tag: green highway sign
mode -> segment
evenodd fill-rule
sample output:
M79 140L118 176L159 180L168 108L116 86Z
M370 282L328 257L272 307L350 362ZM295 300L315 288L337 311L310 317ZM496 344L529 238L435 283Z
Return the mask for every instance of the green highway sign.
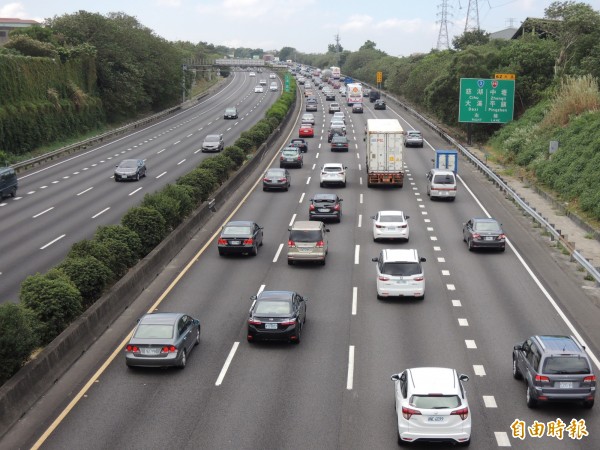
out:
M290 92L290 75L286 73L285 76L285 90L286 92Z
M460 78L460 85L459 110L459 122L484 123L506 123L513 120L515 81L504 79L492 79Z

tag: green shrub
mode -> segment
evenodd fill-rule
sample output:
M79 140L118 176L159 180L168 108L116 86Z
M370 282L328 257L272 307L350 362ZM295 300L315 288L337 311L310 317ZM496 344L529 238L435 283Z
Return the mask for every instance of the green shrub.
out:
M280 122L276 117L269 117L265 119L270 125L272 130L274 130L279 126Z
M193 190L191 190L189 186L172 184L169 184L160 191L168 197L178 202L179 211L180 217L182 220L190 214L194 207L194 195Z
M217 179L219 183L223 183L228 178L230 170L233 168L234 164L232 160L223 155L219 155L214 157L205 159L200 163L198 167L209 170L214 174Z
M0 305L0 385L13 376L28 359L32 352L38 344L38 338L34 330L33 322L34 318L32 312L20 304L7 303Z
M142 254L146 255L160 243L167 234L167 228L165 220L157 210L150 208L140 206L131 208L125 215L122 220L122 224L126 227L137 233L140 238L142 246Z
M253 140L248 138L242 137L241 137L236 140L235 145L238 147L243 149L246 153L250 153L255 147Z
M171 230L177 227L181 222L183 218L180 209L179 201L170 197L163 192L159 191L154 193L145 195L141 205L143 207L153 208L161 214L165 221L168 230Z
M35 316L36 322L36 327L41 343L46 344L50 342L68 326L82 311L82 298L78 289L65 273L57 269L51 269L48 273L32 275L26 278L21 285L20 298L22 305L31 310Z
M247 139L251 141L252 141L254 147L258 147L262 142L262 135L256 131L255 131L254 127L246 131L242 132L239 139Z
M284 118L287 112L287 110L286 106L279 104L275 103L267 112L266 115L268 118L273 117L280 121L281 122Z
M67 258L57 267L67 274L69 278L78 289L81 294L83 301L85 307L89 306L102 295L105 288L113 275L113 272L101 262L93 256L87 256L83 257L75 257Z
M217 176L209 170L204 168L196 168L196 169L178 179L177 184L190 186L193 188L196 195L195 200L199 203L206 201L211 193L212 193L218 184Z
M137 260L142 254L142 246L140 238L135 232L121 225L98 226L95 236L95 240L102 243L108 240L114 240L120 243L130 251L119 254L119 258L124 261L127 267L131 267L136 264Z
M245 162L246 158L245 152L242 148L235 146L232 146L225 148L222 154L232 160L235 165L235 168L238 168Z
M100 241L94 239L90 240L83 240L73 244L66 258L83 257L92 256L101 262L110 269L112 269L114 261L118 255L113 255L105 245ZM112 279L116 276L113 272Z

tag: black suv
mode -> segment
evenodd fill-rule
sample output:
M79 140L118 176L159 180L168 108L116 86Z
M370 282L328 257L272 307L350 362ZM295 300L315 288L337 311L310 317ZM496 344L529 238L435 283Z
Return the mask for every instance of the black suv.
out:
M513 351L513 375L515 379L525 379L526 387L526 400L528 408L534 408L540 403L555 401L582 402L585 408L593 408L596 386L596 377L592 372L592 366L583 346L578 343L574 337L557 335L537 335L531 337L521 344L515 345Z

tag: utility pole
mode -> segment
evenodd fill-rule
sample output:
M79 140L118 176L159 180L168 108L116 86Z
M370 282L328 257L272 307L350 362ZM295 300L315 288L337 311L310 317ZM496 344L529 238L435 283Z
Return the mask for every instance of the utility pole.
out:
M339 32L334 36L336 44L335 46L336 52L336 66L340 67L339 66L340 58L339 53L340 55L340 39Z
M437 49L439 50L450 49L449 43L448 30L447 23L448 25L448 0L442 0L442 3L438 5L438 10L437 16L441 19L436 23L440 23L440 27L437 44Z
M478 6L478 0L469 0L468 5L464 32L471 31L479 31L480 29L479 15Z

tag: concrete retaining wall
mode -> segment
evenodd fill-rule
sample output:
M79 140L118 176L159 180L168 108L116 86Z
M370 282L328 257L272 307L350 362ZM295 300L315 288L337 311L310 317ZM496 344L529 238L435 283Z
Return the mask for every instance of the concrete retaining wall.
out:
M124 311L208 221L212 215L206 202L196 210L160 244L134 267L102 297L47 346L37 357L22 368L19 372L0 388L0 438L9 430L11 426L33 406L44 394L103 333ZM299 110L298 101L290 110L280 126L257 151L250 160L226 181L215 193L213 197L217 206L226 202L228 198L260 165L271 150L285 128Z

